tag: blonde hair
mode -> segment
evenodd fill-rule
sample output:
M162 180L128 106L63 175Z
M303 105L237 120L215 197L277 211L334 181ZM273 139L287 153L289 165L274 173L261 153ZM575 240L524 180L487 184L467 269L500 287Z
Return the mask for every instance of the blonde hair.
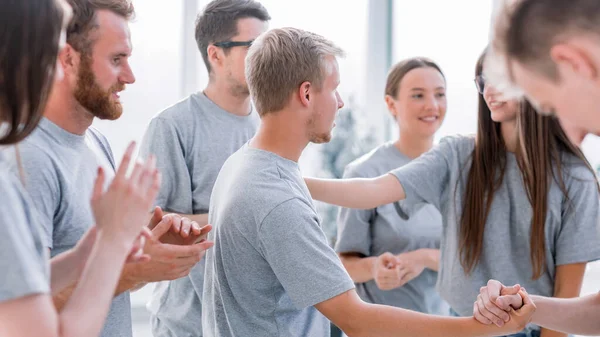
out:
M296 28L281 28L269 31L257 38L249 50L246 59L245 72L250 93L256 108L260 116L283 109L287 104L292 93L297 90L303 82L309 82L320 90L325 79L326 59L330 57L344 57L343 50L330 41L319 35Z

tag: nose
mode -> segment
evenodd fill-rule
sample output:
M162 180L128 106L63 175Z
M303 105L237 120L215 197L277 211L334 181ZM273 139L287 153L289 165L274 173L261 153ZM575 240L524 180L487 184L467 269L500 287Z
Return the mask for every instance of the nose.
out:
M123 66L123 67L119 78L120 82L127 84L131 84L135 83L136 79L130 66L128 62Z
M488 84L486 84L483 95L488 101L495 97L499 95L499 93L497 89L492 85Z
M431 96L426 101L425 109L428 111L437 111L439 107L439 103L436 99L435 97Z
M344 103L341 97L337 91L336 94L336 95L338 103L338 109L339 109L343 108L345 104Z

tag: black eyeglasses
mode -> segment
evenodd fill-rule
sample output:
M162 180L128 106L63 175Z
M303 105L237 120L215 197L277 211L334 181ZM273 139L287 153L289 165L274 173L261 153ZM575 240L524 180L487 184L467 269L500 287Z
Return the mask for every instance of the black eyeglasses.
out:
M475 80L475 84L479 93L483 95L485 87L485 77L482 75L478 75L480 76L476 76Z
M247 47L251 46L254 41L255 40L252 40L248 41L225 41L213 43L213 45L214 45L221 48L229 48L241 46Z

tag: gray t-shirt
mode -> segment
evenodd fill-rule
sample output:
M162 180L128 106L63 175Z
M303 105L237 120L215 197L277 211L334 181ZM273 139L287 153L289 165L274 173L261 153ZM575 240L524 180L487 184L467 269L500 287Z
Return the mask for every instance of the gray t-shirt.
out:
M563 175L570 199L568 203L554 179L549 190L547 220L545 226L546 270L538 280L532 280L533 269L530 257L530 234L532 211L515 155L507 153L506 171L501 185L495 193L486 224L480 261L470 275L466 275L459 258L459 221L463 208L463 199L475 141L473 137L455 136L444 138L438 146L409 164L392 172L400 181L408 198L400 204L409 214L415 203L426 202L433 204L440 210L444 220L441 247L441 267L437 286L441 295L458 314L464 316L472 314L474 300L478 295L480 287L486 284L489 279L496 279L505 284L522 284L530 294L553 296L556 266L560 265L587 262L600 258L599 197L594 174L588 170L581 161L571 156L563 156Z
M258 115L253 110L248 116L238 116L223 110L202 93L197 93L170 107L153 118L146 133L141 149L141 155L146 156L152 153L157 156L158 167L162 174L162 183L157 199L156 204L167 211L188 214L197 214L208 213L210 197L217 176L225 160L254 135L259 123ZM185 277L174 281L157 283L149 306L152 316L153 335L162 337L171 336L183 337L190 336L203 336L201 323L202 309L201 299L203 286L204 259Z
M0 194L2 198L0 205L0 302L7 301L34 294L50 294L48 252L42 241L41 229L32 204L16 174L8 169L8 164L4 156L4 149L0 148ZM7 156L15 155L7 153Z
M26 140L19 145L25 176L25 186L38 210L42 227L43 242L46 247L51 249L51 256L55 256L72 248L95 222L92 212L90 202L98 168L103 165L108 178L107 183L114 177L114 163L109 145L105 138L94 128L89 128L84 136L72 134L43 117L38 127ZM132 337L131 309L129 292L125 292L113 300L101 337ZM16 162L12 161L16 173Z
M335 249L338 253L356 253L366 256L377 256L389 252L395 255L424 248L439 249L442 226L442 220L439 211L432 205L423 203L410 219L405 220L400 217L391 203L374 209L364 210L341 208L338 217L338 237ZM389 305L426 313L439 314L447 314L447 309L436 290L437 272L425 268L422 274L403 286L389 291L381 291L373 280L363 283L356 284L357 291L363 300L372 303ZM344 173L344 178L367 178L376 177L409 163L411 159L401 153L393 143L386 143L348 165Z
M334 251L328 245L326 237L321 228L318 215L297 163L283 158L273 153L260 150L245 145L228 159L221 170L213 191L209 216L214 229L209 236L215 242L215 246L207 252L204 291L204 308L202 320L205 335L222 337L235 336L287 337L296 336L327 337L330 333L330 322L313 306L354 288L353 283Z

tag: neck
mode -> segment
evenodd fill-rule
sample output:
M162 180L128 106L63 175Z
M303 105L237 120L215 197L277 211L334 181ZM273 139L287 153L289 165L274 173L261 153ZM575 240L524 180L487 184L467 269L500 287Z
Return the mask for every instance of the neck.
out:
M204 93L209 99L222 109L230 113L240 116L247 116L251 110L251 105L250 96L241 94L239 95L235 95L231 92L231 88L215 80L210 80L209 85L205 88Z
M398 139L394 144L398 149L402 153L411 159L415 159L432 148L433 144L433 136L427 137L416 137L411 135L407 132L401 132Z
M83 135L92 124L94 116L79 104L68 90L57 83L53 88L44 111L44 116L63 129L70 133L78 135Z
M288 114L283 111L275 113L271 113L261 118L261 124L255 136L250 143L250 146L256 148L274 153L282 157L293 161L298 162L303 151L309 143L304 129L296 127L298 124L291 121L289 116L294 114Z
M501 131L502 135L507 151L514 153L516 152L517 146L518 132L517 134L516 120L511 121L503 122L501 124Z

